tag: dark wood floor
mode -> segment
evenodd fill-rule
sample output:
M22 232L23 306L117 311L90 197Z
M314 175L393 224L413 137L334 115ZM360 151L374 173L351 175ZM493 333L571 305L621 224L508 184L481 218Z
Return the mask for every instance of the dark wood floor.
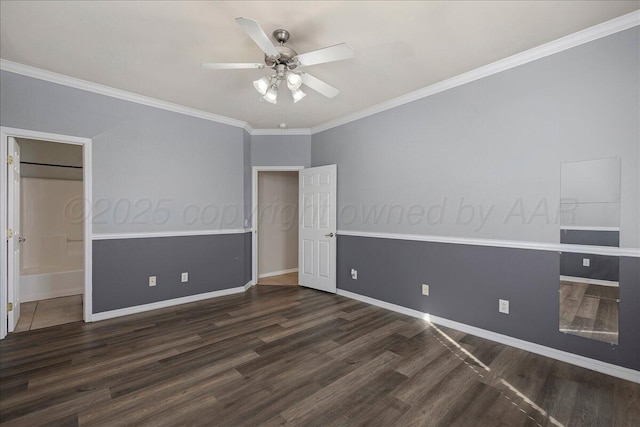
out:
M298 287L264 286L236 295L91 324L75 323L10 335L0 345L0 421L4 425L32 426L43 425L168 425L271 426L275 425L334 426L360 425L379 426L437 425L528 426L565 425L580 426L637 425L640 418L640 385L631 383L451 330L345 298Z

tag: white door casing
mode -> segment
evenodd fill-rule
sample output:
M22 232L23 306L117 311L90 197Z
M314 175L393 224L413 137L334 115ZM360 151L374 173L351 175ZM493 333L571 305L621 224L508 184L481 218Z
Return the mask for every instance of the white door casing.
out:
M8 278L7 301L14 306L12 310L8 312L8 332L14 331L20 316L19 284L20 274L20 248L21 244L20 225L20 148L14 137L8 137L8 154L13 158L7 169L7 192L8 196L7 211L8 228L11 230L12 234L7 240L8 250Z
M6 163L6 156L12 155L9 150L9 141L10 137L25 138L67 144L81 145L83 149L83 174L84 212L89 215L84 222L83 228L84 246L84 292L83 305L85 322L92 322L92 223L90 214L92 203L92 160L91 139L87 138L0 126L0 177L2 177L2 185L0 185L0 197L1 209L8 209L0 214L0 241L8 243L0 245L0 269L2 273L0 277L0 339L4 339L8 333L9 314L7 310L8 297L10 292L15 292L11 288L8 278L10 268L9 259L9 239L6 233L9 226L8 220L10 199L8 192L8 181L10 165Z
M304 169L299 172L299 209L300 213L299 236L299 284L303 286L336 294L336 266L337 262L336 253L337 239L336 232L337 210L337 165L332 165Z

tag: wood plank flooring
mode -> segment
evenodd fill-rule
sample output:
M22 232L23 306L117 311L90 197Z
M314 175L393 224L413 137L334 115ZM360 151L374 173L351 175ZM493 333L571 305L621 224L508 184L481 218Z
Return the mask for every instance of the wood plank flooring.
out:
M258 286L245 293L89 324L80 322L9 335L0 345L0 424L8 426L117 426L121 425L160 426L192 425L221 426L548 426L637 426L640 419L640 385L635 384L421 321L346 298L300 287Z
M259 278L258 283L260 285L268 285L291 286L298 286L298 272L292 272L294 273L289 273L281 275Z

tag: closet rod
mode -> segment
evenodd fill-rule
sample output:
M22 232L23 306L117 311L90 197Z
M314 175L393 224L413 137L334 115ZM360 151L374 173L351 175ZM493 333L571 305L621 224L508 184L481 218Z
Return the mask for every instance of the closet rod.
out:
M60 165L44 163L30 162L21 161L20 163L22 164L35 165L45 166L56 167L67 168L84 169L82 168L84 167L80 166Z

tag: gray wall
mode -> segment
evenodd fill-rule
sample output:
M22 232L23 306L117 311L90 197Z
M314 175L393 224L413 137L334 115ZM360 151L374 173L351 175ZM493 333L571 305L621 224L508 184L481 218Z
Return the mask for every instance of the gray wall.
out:
M312 166L336 163L339 171L338 190L339 230L400 233L558 243L561 233L556 215L560 199L560 166L564 162L619 157L621 161L620 247L640 248L640 150L640 105L639 28L634 28L369 117L312 135ZM338 288L518 338L634 369L640 369L640 258L619 258L620 301L619 310L620 337L618 346L558 332L560 255L556 252L341 236L338 240ZM499 298L510 300L511 315L498 313ZM431 284L431 296L421 296L421 283ZM351 280L350 268L358 269L358 280Z
M243 129L120 100L3 71L0 75L0 124L4 126L91 138L93 151L93 233L112 233L228 229L238 229L244 226L247 175L250 170L250 140ZM103 311L244 285L250 275L250 234L240 233L235 235L93 241L93 295L94 313ZM190 274L189 284L179 284L179 274L186 271ZM158 275L158 287L148 287L149 275Z
M5 126L76 136L92 138L93 162L94 233L113 233L243 228L244 195L243 180L243 129L146 106L2 71L0 76L1 114L0 123Z
M640 259L621 257L620 265L619 346L606 343L559 332L559 256L557 252L358 237L338 236L338 264L337 279L339 288L513 337L634 369L640 369L640 310ZM510 300L510 314L506 315L498 312L498 299ZM430 284L430 296L423 296L420 289L423 283ZM352 280L349 272L353 268L358 269L358 280Z
M244 213L244 227L247 228L251 226L252 192L251 190L252 186L252 175L251 152L251 136L245 129L243 132L243 171Z
M639 50L640 29L636 27L393 109L313 135L312 140L312 165L338 164L339 177L338 186L339 229L546 242L559 242L559 228L556 219L560 196L560 165L565 162L616 157L621 157L621 247L640 247L640 223L639 126L640 108ZM384 214L377 220L365 215L372 207L379 210L394 208L391 216Z
M309 167L311 164L311 135L256 135L251 137L251 162L252 166L302 166Z
M237 287L245 285L245 234L232 234L228 235L213 235L112 240L93 241L93 309L95 313L197 294ZM157 286L148 287L148 276L157 276ZM181 282L181 272L188 272L189 281L185 283Z

